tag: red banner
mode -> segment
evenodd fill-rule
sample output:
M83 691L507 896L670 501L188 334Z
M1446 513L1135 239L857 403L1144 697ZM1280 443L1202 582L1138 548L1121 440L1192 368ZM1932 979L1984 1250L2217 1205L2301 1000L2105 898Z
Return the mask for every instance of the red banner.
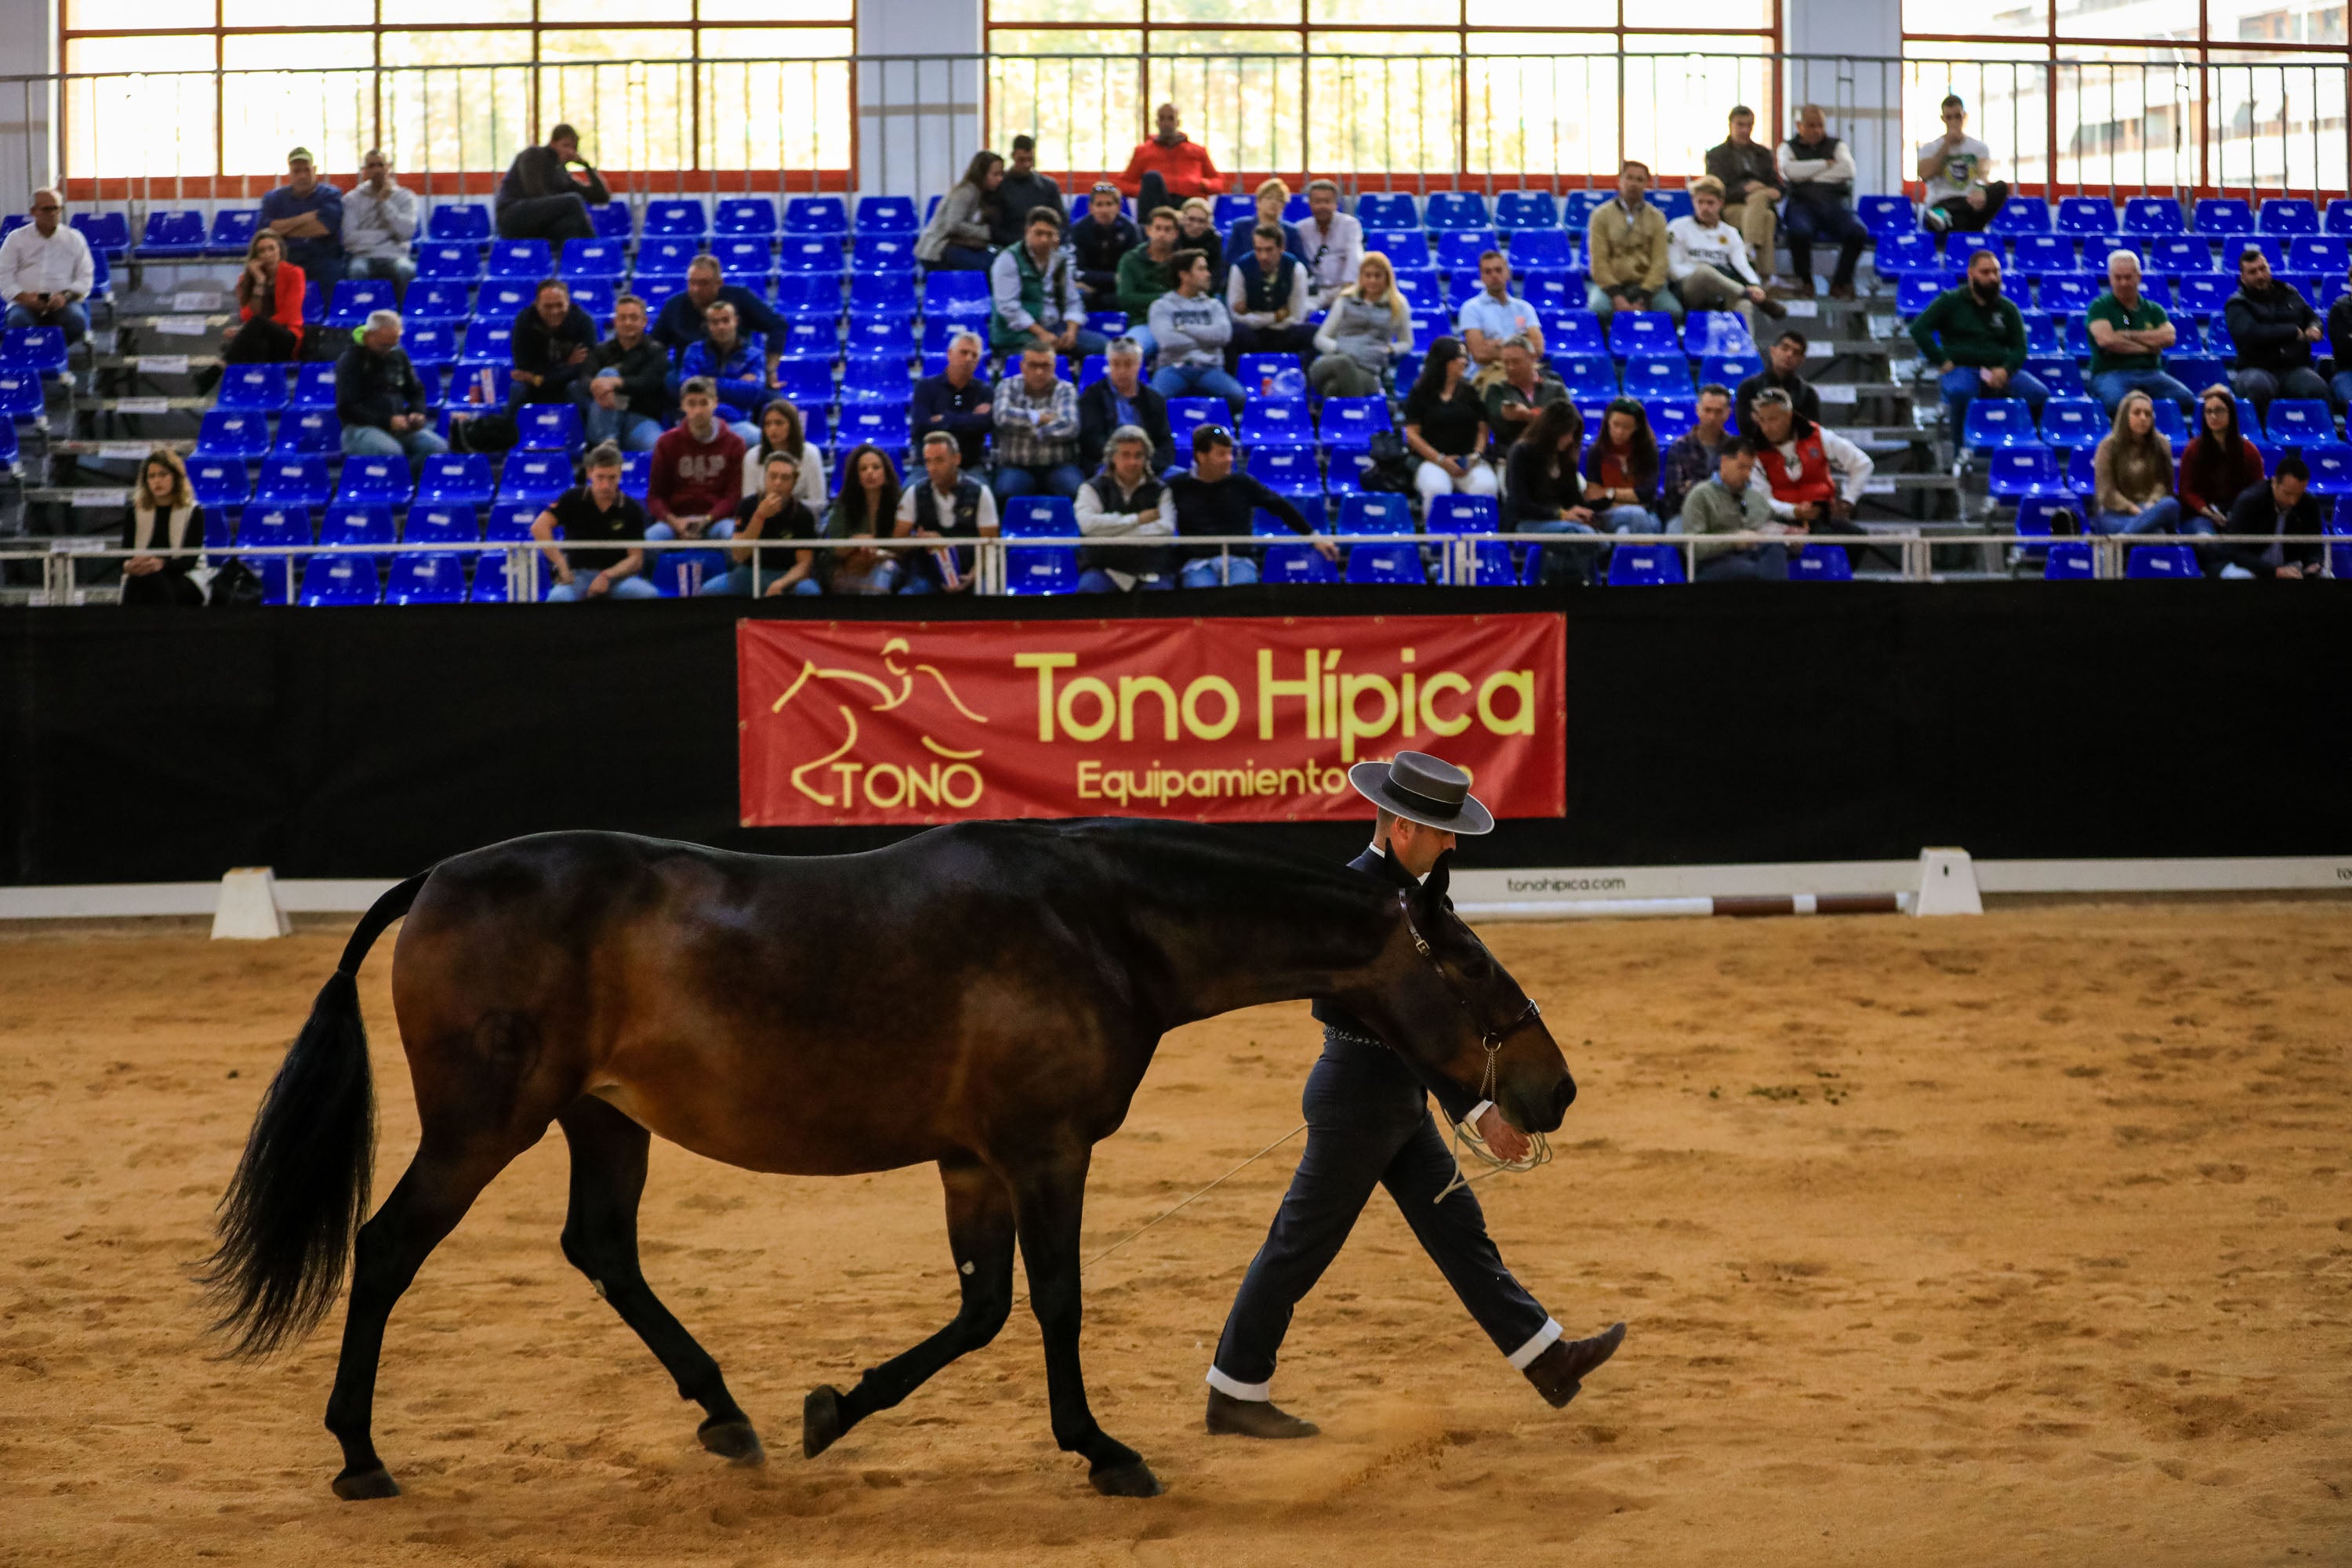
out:
M1555 615L931 623L750 621L739 623L740 808L744 826L922 824L984 818L1143 816L1226 822L1353 818L1367 809L1345 780L1348 765L1407 749L1431 751L1471 772L1476 795L1499 816L1560 816L1564 809L1564 617Z

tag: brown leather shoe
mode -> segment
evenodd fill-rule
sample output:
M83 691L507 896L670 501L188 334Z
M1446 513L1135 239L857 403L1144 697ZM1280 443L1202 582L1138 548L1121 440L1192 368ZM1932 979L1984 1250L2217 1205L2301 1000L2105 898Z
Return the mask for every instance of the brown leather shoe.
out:
M1853 300L1856 297L1856 290L1853 283L1832 284L1829 290L1829 298L1837 300Z
M1554 1342L1526 1368L1526 1376L1553 1408L1564 1407L1580 1393L1581 1378L1609 1360L1625 1336L1626 1325L1621 1321L1601 1334L1582 1340Z
M1267 1401L1241 1400L1213 1389L1208 1395L1205 1427L1213 1435L1234 1435L1263 1439L1296 1439L1316 1436L1320 1431L1316 1424L1290 1415Z

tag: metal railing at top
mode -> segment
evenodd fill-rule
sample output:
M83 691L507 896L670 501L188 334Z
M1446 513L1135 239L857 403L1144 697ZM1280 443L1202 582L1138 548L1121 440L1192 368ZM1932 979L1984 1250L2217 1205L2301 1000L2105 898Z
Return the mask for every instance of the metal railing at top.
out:
M2137 59L2017 60L1801 55L1744 50L1721 38L1713 51L1387 56L1317 53L866 56L465 63L344 69L67 74L0 78L0 201L15 211L31 188L60 177L79 201L149 209L250 203L281 179L287 148L312 147L328 176L348 185L363 148L383 148L406 184L431 200L482 196L517 153L561 120L582 127L585 156L618 174L621 195L831 189L926 196L947 189L974 150L1028 132L1068 195L1124 165L1162 99L1183 106L1188 132L1242 180L1333 175L1351 189L1570 189L1609 184L1623 157L1645 159L1669 184L1696 174L1735 101L1758 109L1759 136L1778 141L1801 104L1818 101L1857 160L1859 193L1889 193L1916 181L1916 143L1940 132L1937 105L1948 90L1963 96L2000 177L2054 194L2125 191L2328 195L2344 192L2352 154L2345 58L2214 59L2159 47Z
M1007 571L1023 550L1152 551L1176 547L1216 549L1220 583L1230 581L1230 562L1273 546L1414 547L1438 586L1510 586L1521 582L1517 571L1497 579L1482 543L1574 554L1620 549L1673 550L1685 582L1696 581L1699 550L1772 544L1874 550L1895 557L1904 582L1935 582L1932 552L1940 545L1997 550L2087 547L2093 578L2123 578L2129 549L2146 546L2246 546L2258 536L2147 533L2063 537L1922 528L1846 533L1547 533L1519 532L1171 536L1023 536L743 540L721 538L582 542L576 548L600 551L729 552L730 565L749 564L756 584L784 575L775 559L804 551L929 552L951 548L973 556L970 591L990 596L1017 592ZM363 557L384 563L400 555L455 555L499 565L509 602L539 602L551 549L563 550L566 541L493 541L385 543L189 546L175 550L126 548L88 536L53 540L46 550L0 548L0 574L12 563L40 566L45 580L36 605L66 605L79 602L79 563L184 556L207 563L289 558L288 601L301 590L294 574L311 557ZM2319 546L2316 576L2332 577L2337 551L2352 551L2352 537L2337 534L2259 536L2266 544Z

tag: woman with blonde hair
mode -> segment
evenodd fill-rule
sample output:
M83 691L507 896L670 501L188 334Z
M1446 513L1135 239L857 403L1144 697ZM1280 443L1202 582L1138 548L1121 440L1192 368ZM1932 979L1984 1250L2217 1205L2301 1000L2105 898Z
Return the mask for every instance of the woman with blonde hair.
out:
M1395 284L1393 269L1385 253L1368 250L1360 263L1357 281L1339 291L1314 341L1318 355L1309 367L1310 381L1324 396L1374 396L1383 393L1386 370L1395 358L1411 348L1412 331L1410 310Z
M2110 435L2101 440L2095 454L2095 493L2091 521L2094 531L2102 534L2179 533L2183 510L2174 492L2174 467L2168 442L2157 429L2153 401L2146 392L2127 392L2118 404Z
M1214 230L1213 207L1205 198L1195 196L1186 199L1177 210L1180 234L1178 247L1201 250L1209 262L1213 279L1223 278L1226 269L1224 262L1226 252L1223 237Z
M131 551L177 552L199 548L204 541L193 492L183 461L175 450L158 447L143 459L137 483L132 487L121 547ZM121 602L126 606L202 607L204 593L188 574L200 560L194 553L139 553L123 563Z

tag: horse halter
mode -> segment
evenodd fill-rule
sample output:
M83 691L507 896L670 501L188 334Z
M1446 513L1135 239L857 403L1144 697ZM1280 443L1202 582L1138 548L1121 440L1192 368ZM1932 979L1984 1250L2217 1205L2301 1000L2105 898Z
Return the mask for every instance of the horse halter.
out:
M1398 901L1405 927L1418 953L1427 961L1460 1005L1475 1020L1478 1010L1434 952L1432 944L1421 933L1412 913L1409 891L1399 889ZM1488 1058L1488 1076L1492 1077L1494 1058L1507 1038L1540 1015L1540 1006L1530 997L1524 1010L1498 1026L1481 1026L1481 1044Z
M1441 1204L1457 1191L1465 1189L1477 1180L1505 1172L1523 1173L1550 1162L1552 1155L1548 1140L1541 1132L1528 1133L1528 1152L1517 1161L1507 1161L1489 1150L1483 1139L1459 1123L1454 1129L1454 1143L1457 1170L1432 1202ZM1478 1092L1482 1100L1493 1102L1498 1089L1497 1054L1505 1041L1541 1013L1538 1004L1530 997L1524 1010L1499 1026L1481 1026L1481 1042L1485 1057ZM1476 1020L1477 1009L1435 953L1412 917L1409 891L1399 889L1400 912L1416 950L1429 963L1465 1011ZM1463 1155L1465 1150L1487 1169L1474 1178Z

